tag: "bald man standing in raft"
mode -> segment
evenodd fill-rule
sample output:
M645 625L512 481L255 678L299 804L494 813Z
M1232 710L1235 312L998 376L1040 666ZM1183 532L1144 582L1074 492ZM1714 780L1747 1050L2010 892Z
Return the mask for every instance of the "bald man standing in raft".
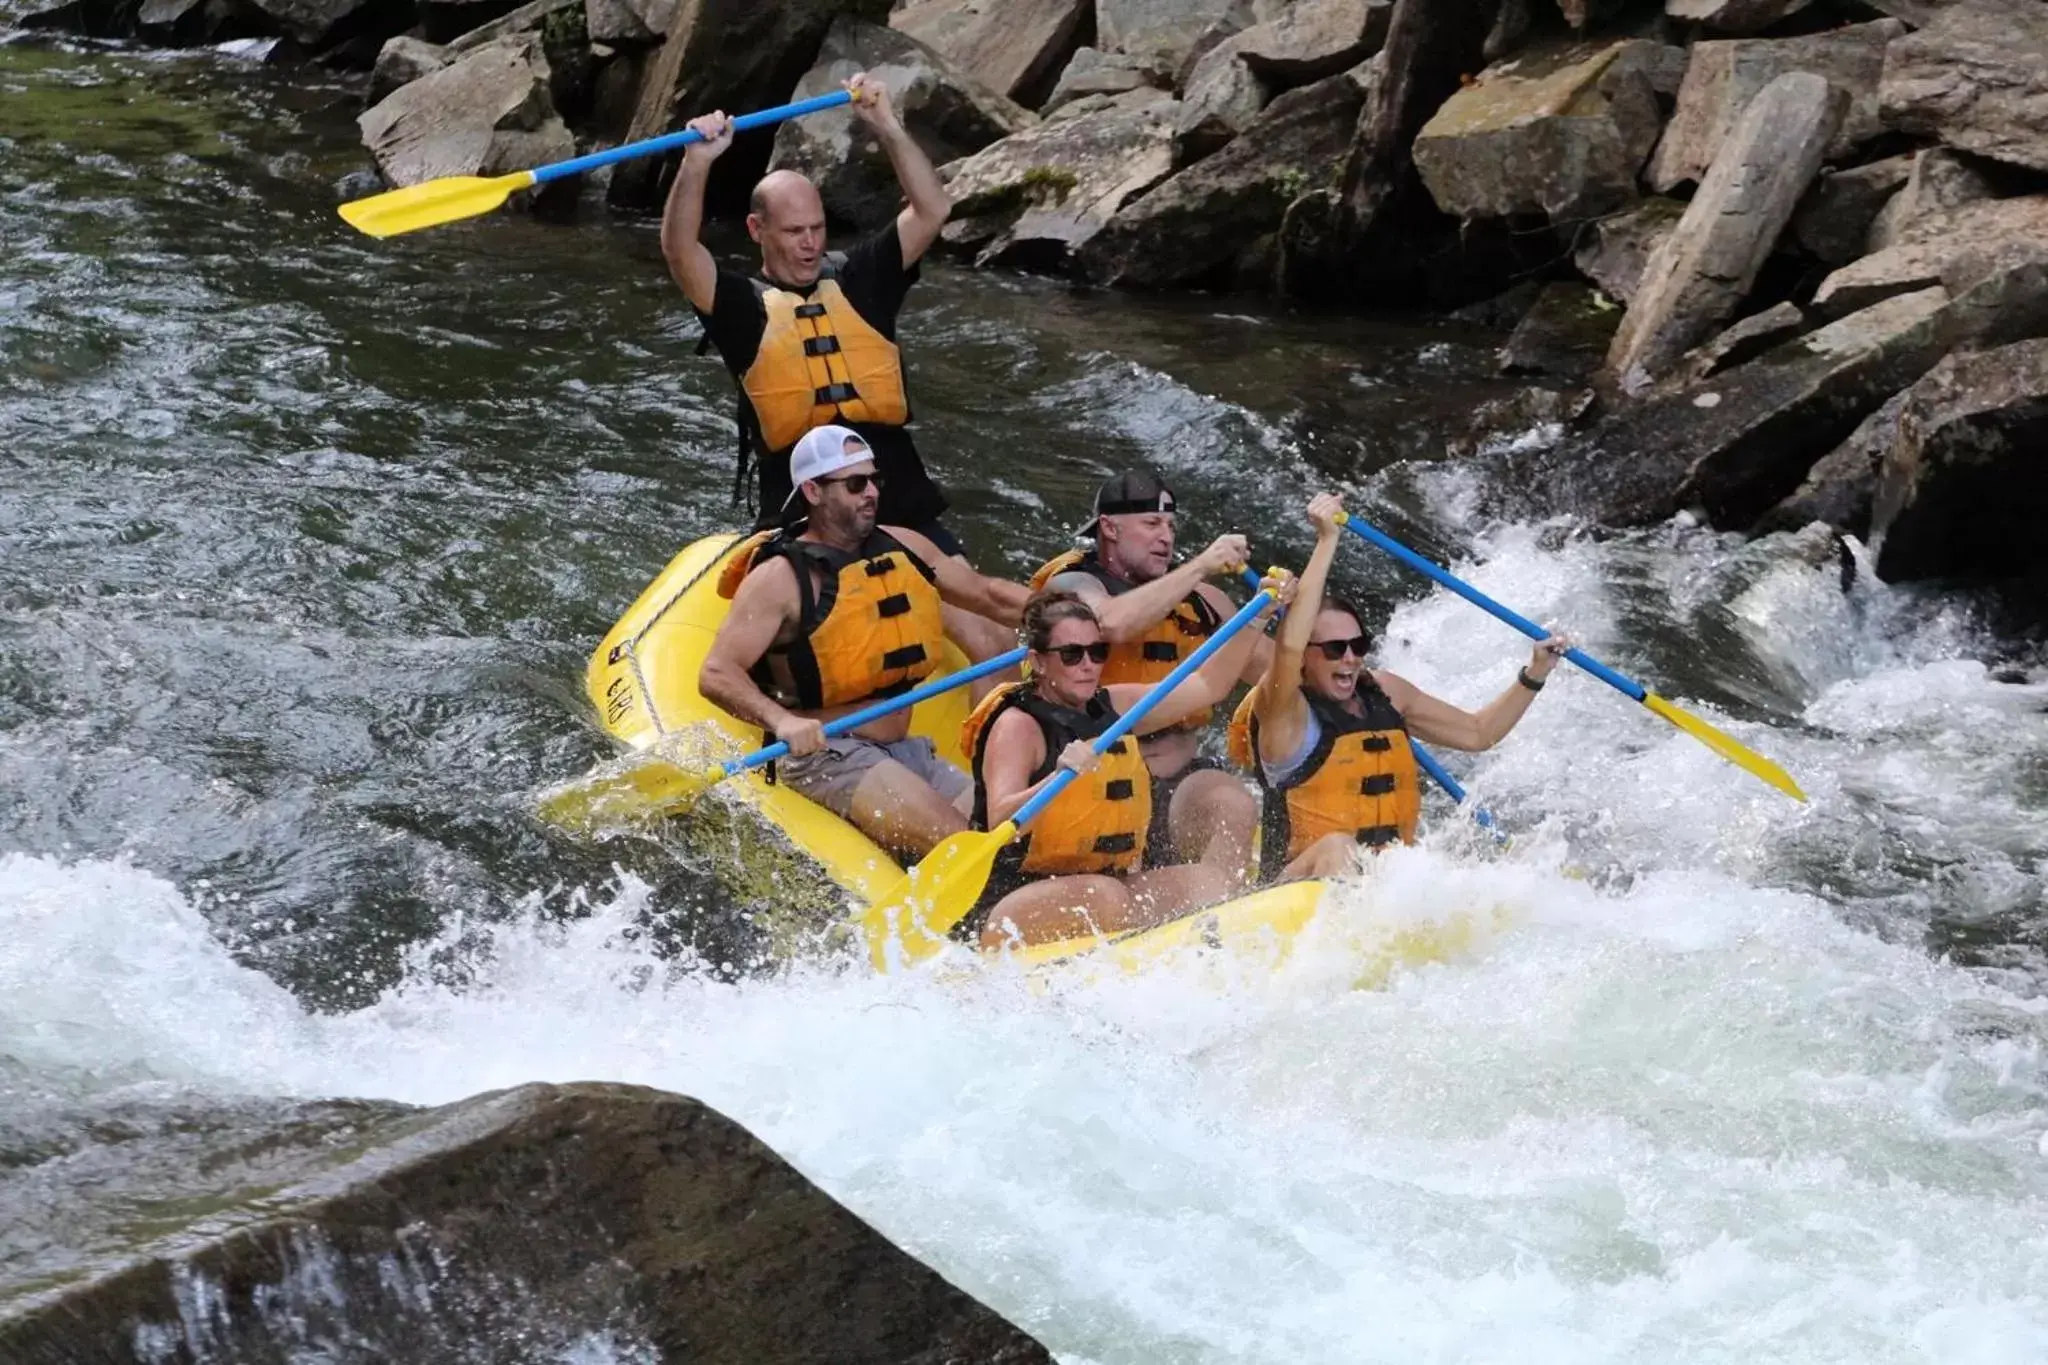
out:
M669 268L739 385L743 480L749 447L759 470L760 529L771 527L790 494L789 454L803 434L826 423L852 428L870 445L882 482L881 521L914 529L951 555L962 553L956 539L936 524L948 503L928 476L912 441L905 371L895 340L898 313L926 252L949 217L951 202L930 161L896 119L885 84L862 74L847 81L854 116L881 141L908 201L893 221L846 252L826 252L826 213L816 185L794 170L772 171L754 188L746 227L761 251L761 269L754 278L719 268L699 239L709 169L732 143L732 120L720 110L689 122L706 139L687 148L666 205L660 240Z

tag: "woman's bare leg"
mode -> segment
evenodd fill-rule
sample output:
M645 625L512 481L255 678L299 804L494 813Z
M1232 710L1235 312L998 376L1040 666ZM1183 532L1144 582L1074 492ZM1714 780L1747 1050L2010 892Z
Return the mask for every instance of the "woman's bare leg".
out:
M1019 942L1033 944L1120 930L1132 916L1131 894L1119 879L1105 875L1075 875L1049 878L1023 886L1003 897L990 910L979 943L984 951Z

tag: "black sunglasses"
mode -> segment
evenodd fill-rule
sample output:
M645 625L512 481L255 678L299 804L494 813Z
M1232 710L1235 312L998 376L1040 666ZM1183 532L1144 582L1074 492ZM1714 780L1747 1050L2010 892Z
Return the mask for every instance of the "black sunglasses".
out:
M1320 650L1325 658L1332 661L1341 660L1348 652L1362 659L1366 657L1372 638L1364 633L1350 638L1310 642L1309 647Z
M864 494L871 484L878 489L884 486L884 477L879 473L862 473L853 475L834 477L821 477L812 481L821 484L843 484L849 493L858 496Z
M1112 646L1106 641L1098 641L1087 645L1065 645L1047 648L1043 652L1055 655L1063 665L1070 667L1078 666L1084 657L1099 665L1106 663Z

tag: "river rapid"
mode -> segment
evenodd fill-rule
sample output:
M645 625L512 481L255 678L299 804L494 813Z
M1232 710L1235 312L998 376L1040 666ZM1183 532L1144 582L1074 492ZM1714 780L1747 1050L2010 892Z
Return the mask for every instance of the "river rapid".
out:
M730 523L730 389L661 268L651 223L543 227L509 214L387 244L355 236L331 212L360 168L352 92L225 57L11 45L0 58L0 1286L119 1251L105 1207L159 1207L151 1163L205 1120L224 1142L329 1096L432 1104L527 1080L622 1079L696 1095L749 1126L843 1202L1070 1362L2035 1362L2048 1357L2048 661L1991 634L1978 600L1845 576L1825 537L1742 542L1679 524L1618 536L1510 520L1488 456L1442 457L1492 379L1494 335L1470 329L1282 315L1232 299L1141 300L932 266L904 321L924 451L956 498L955 527L986 566L1017 575L1060 547L1107 471L1150 460L1181 492L1185 540L1242 529L1261 560L1300 563L1306 495L1336 481L1373 520L1785 763L1813 798L1796 807L1587 677L1562 670L1509 742L1454 768L1518 837L1503 854L1435 799L1425 842L1379 859L1281 970L1230 960L1036 991L1004 970L882 978L820 964L751 972L749 913L673 839L577 843L533 818L534 794L610 753L580 690L589 649L678 547ZM1339 576L1374 609L1386 664L1453 700L1480 703L1512 678L1521 638L1358 546ZM1501 927L1452 961L1380 975L1371 944L1388 925L1497 910Z

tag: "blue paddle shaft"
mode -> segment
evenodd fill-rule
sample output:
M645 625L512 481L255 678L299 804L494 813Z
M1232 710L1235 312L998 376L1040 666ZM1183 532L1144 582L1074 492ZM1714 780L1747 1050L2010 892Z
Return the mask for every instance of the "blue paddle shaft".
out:
M947 676L927 682L905 693L879 702L831 721L823 727L825 736L832 737L847 733L871 722L1018 664L1025 658L1027 650L1019 648ZM728 775L778 760L789 753L788 743L779 741L743 757L727 761L723 766Z
M1549 637L1549 633L1536 623L1514 612L1417 553L1348 513L1342 524L1352 532L1461 596L1538 642ZM1576 648L1571 648L1564 656L1580 667L1638 702L1642 702L1648 693L1644 687Z
M1128 733L1162 700L1196 671L1237 633L1275 599L1271 592L1260 592L1226 622L1206 641L1093 741L1091 746L1098 755L1105 752ZM1041 813L1078 775L1074 769L1060 767L1050 782L1010 818L1019 829Z
M704 139L696 130L687 129L536 168L532 173L537 185L631 159L666 152ZM849 103L853 97L848 91L840 91L737 117L732 122L736 132L764 126Z

